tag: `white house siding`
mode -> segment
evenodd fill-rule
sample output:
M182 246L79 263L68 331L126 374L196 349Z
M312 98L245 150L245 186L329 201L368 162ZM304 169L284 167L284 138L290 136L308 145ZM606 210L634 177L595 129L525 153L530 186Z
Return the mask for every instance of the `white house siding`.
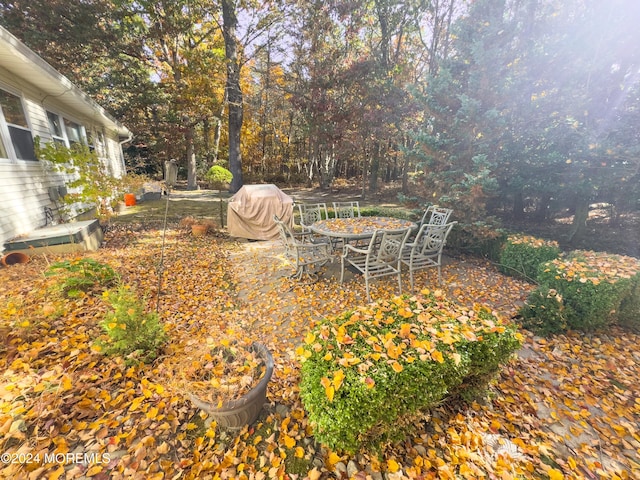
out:
M0 253L3 249L6 241L44 226L46 222L45 207L49 207L56 212L58 207L49 196L49 187L63 185L68 178L47 168L47 162L15 160L0 158ZM40 91L24 79L15 76L0 66L0 87L14 94L22 96L32 134L43 142L52 141L46 112L49 110L84 126L87 130L91 129L102 132L105 145L96 145L96 151L113 175L119 177L126 173L118 133L69 108L55 98Z

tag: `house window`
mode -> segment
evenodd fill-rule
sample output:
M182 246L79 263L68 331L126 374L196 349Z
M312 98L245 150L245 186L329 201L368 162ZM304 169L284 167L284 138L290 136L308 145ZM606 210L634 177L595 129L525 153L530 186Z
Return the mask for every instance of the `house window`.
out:
M87 131L87 143L91 151L94 152L94 151L100 156L104 155L104 137L103 133L99 130L94 130L92 131Z
M86 144L84 132L84 128L79 124L65 118L64 120L64 124L68 141L70 145L84 143Z
M59 115L49 111L47 111L47 115L49 126L50 132L54 141L59 144L66 145L61 117Z
M0 89L0 120L6 124L8 131L12 147L15 153L16 158L23 160L29 160L36 161L33 137L27 121L26 114L21 99L17 96Z
M87 145L87 137L85 127L73 121L63 117L56 113L47 110L47 116L50 132L53 140L57 143L70 147L76 144L83 144Z

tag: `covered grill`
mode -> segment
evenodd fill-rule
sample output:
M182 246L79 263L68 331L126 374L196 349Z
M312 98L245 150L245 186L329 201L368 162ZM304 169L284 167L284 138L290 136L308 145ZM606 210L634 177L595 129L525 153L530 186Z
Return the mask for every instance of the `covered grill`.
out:
M278 238L278 229L272 218L275 214L286 224L291 226L293 222L293 199L273 184L260 184L256 185L244 185L228 202L227 225L230 236L256 240L269 240Z

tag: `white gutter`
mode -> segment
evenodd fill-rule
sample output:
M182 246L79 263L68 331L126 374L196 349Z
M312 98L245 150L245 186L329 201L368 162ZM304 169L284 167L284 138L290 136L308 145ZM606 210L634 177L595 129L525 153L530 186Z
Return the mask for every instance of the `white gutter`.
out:
M131 139L132 133L123 125L116 120L99 104L71 82L4 28L0 26L0 68L4 68L36 87L45 94L42 100L50 96L57 98L84 115L108 129L116 131L119 136Z

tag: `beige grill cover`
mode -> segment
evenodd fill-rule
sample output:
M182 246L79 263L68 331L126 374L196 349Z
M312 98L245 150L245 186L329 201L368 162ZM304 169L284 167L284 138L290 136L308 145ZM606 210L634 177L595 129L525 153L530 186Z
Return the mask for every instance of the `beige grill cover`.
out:
M281 218L284 223L293 226L293 199L273 184L260 184L258 185L244 185L236 194L232 196L228 203L227 222L228 231L230 236L258 240L269 240L278 238L279 233L276 225L273 221L273 216L276 215Z

